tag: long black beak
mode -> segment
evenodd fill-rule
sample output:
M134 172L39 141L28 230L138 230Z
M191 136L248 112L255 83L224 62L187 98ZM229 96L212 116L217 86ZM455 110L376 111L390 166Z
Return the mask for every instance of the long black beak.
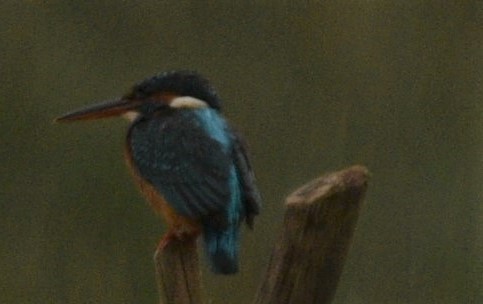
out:
M135 100L119 99L121 100L111 100L103 102L82 108L65 114L59 117L55 118L54 122L68 122L82 120L91 120L105 118L115 116L119 116L138 107L142 102Z

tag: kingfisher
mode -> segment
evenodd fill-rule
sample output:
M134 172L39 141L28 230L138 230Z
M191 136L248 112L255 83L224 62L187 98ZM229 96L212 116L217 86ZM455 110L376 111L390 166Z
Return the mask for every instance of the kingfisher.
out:
M249 228L253 228L255 216L259 214L261 200L244 140L240 134L224 117L221 111L222 101L215 89L206 78L194 71L170 71L161 73L135 84L128 93L117 99L103 102L68 113L55 119L58 122L69 122L123 116L131 121L126 137L125 154L126 162L140 190L157 214L165 218L168 230L158 245L162 248L174 239L196 238L202 235L205 252L212 270L215 274L236 274L240 266L238 262L241 224L245 221Z

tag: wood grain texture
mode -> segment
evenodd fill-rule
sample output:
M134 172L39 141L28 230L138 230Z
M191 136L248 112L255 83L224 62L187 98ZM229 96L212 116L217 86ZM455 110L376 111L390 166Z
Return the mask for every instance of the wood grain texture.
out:
M200 273L196 237L182 239L172 238L165 246L158 248L154 256L156 275L160 300L160 304L202 304L201 293Z
M332 301L350 245L363 198L367 187L368 173L367 168L360 166L355 166L348 169L326 175L310 182L287 197L286 202L286 210L282 232L272 254L266 275L254 302L256 304L326 304Z

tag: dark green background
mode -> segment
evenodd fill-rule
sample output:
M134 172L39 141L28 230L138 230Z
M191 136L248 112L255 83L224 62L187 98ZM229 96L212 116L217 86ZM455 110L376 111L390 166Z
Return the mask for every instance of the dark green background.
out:
M157 297L151 256L164 228L139 195L122 160L126 121L112 120L70 125L52 125L53 117L80 106L124 94L132 84L159 71L181 68L196 69L210 78L225 101L225 114L244 132L250 144L257 176L266 202L254 232L244 233L241 273L235 277L216 277L204 271L207 303L249 303L259 283L281 223L283 197L298 186L322 173L358 163L367 165L373 174L370 187L335 303L483 303L483 209L482 205L483 149L483 3L479 1L323 1L309 6L298 0L290 4L221 4L179 1L75 1L6 1L0 3L0 141L1 172L0 181L0 303L156 303Z

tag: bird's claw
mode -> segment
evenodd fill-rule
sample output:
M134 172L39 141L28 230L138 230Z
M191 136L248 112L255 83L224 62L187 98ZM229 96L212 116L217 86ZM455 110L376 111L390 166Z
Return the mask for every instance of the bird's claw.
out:
M196 239L198 237L199 233L198 231L194 233L190 233L185 231L177 231L169 230L163 237L159 242L157 250L160 251L164 249L170 242L175 241L184 241L192 239Z

